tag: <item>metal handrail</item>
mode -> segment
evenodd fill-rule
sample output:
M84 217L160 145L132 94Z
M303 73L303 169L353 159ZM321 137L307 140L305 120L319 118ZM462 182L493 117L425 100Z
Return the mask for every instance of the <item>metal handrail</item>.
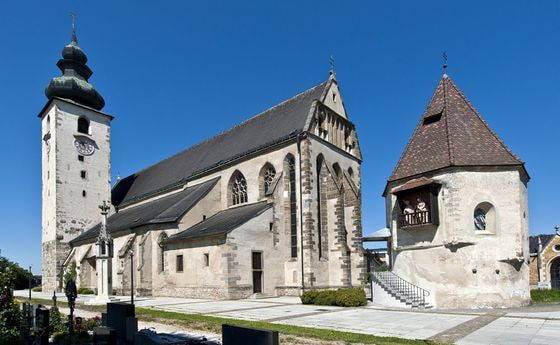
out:
M393 272L391 271L375 271L375 269L372 273L372 280L375 279L378 283L382 284L397 290L396 292L406 298L412 297L411 302L421 302L422 306L426 306L426 298L430 295L429 291L407 281Z

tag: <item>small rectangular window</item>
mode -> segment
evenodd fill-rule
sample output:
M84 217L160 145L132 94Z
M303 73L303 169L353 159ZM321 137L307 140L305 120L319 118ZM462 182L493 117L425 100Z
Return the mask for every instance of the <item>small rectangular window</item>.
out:
M209 253L205 253L204 256L204 266L209 266Z
M80 175L82 179L86 179L87 175L86 171L84 170L83 169L80 173Z
M176 271L179 272L183 272L183 255L177 255L176 258Z
M272 233L273 229L273 224L274 226L273 222L270 222L269 225L269 231L271 231Z
M82 155L78 155L78 159L80 162L84 162L84 156Z
M87 194L85 190L82 191L82 196L85 197L86 197Z

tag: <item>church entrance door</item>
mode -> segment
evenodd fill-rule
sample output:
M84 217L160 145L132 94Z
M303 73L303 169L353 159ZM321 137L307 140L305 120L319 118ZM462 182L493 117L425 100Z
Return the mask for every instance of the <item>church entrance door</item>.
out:
M551 264L550 273L551 283L551 287L554 288L560 288L560 257L557 257Z
M263 274L262 267L263 267L262 262L262 252L254 252L256 251L252 252L252 264L253 286L253 293L262 293L262 282L263 284L262 278Z

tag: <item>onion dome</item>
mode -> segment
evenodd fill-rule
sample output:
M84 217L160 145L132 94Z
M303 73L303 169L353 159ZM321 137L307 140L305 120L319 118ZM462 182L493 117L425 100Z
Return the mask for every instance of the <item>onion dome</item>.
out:
M87 65L87 57L83 50L79 47L74 29L73 32L71 42L62 49L62 58L57 62L57 66L64 74L60 77L53 77L45 90L45 94L50 100L54 97L59 97L69 99L84 105L100 110L104 107L105 103L103 98L88 81L93 72Z

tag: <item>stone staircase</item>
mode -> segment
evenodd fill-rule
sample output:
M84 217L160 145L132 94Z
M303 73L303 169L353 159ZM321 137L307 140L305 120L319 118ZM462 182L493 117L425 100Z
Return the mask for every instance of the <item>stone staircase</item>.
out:
M432 307L427 300L428 296L430 295L428 291L406 281L391 271L374 271L372 274L372 283L376 284L395 300L403 307L427 309Z

